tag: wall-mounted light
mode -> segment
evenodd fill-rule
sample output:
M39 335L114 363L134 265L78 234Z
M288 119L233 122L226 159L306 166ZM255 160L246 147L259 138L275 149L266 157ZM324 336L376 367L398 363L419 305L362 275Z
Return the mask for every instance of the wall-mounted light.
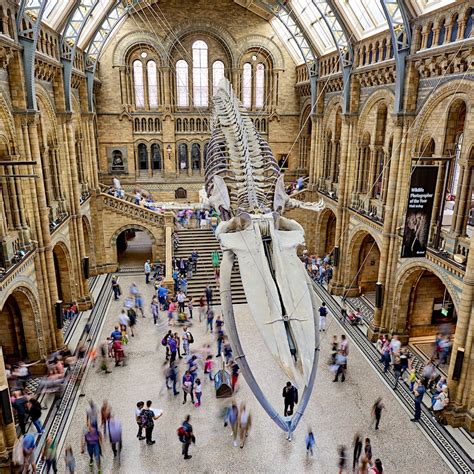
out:
M172 148L170 144L168 144L166 149L168 154L168 157L171 161L171 156Z

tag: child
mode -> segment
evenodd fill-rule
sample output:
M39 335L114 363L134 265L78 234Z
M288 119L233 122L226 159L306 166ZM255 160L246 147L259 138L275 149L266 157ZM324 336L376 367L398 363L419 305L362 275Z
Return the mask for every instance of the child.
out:
M310 454L313 456L313 451L315 444L315 440L314 435L311 428L309 428L308 432L305 438L306 447L306 451L307 455Z
M410 390L411 391L413 391L416 380L416 371L413 367L410 371L410 373L408 379Z
M204 374L209 374L209 378L211 382L212 381L214 380L212 372L213 366L213 364L212 355L208 355L205 362L204 369Z
M189 316L191 320L193 317L193 300L192 296L190 296L188 302L188 306Z
M202 389L201 382L199 378L196 378L194 386L195 390L196 400L195 407L199 407L201 404Z

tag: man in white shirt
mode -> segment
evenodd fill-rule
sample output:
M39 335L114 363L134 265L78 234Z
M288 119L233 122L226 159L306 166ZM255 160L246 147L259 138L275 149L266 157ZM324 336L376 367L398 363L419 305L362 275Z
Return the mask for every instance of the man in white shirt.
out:
M119 316L119 321L120 325L124 327L126 329L128 328L130 321L130 320L124 309L122 309L121 313Z
M144 269L146 280L146 284L150 283L149 282L149 279L151 271L151 269L150 260L147 260L144 265Z
M184 305L186 297L185 293L183 291L179 291L177 295L178 308L181 313L185 311L185 305Z

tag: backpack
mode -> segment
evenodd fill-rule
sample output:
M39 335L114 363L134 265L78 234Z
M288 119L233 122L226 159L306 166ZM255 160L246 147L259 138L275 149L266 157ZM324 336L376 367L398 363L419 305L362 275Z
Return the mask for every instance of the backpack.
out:
M194 342L194 338L192 334L188 331L187 334L188 343L191 344Z
M183 426L180 426L177 430L178 437L180 442L184 443L186 442L187 432Z
M164 336L162 340L161 341L162 346L167 346L167 336Z

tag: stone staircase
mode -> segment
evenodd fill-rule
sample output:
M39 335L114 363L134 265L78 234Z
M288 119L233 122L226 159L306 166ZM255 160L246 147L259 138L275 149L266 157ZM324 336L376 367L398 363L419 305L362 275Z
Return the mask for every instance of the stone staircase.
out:
M214 293L213 296L215 303L219 302L220 295L215 283L211 254L213 250L218 250L221 255L219 244L213 234L212 230L204 229L197 229L187 230L176 231L179 238L179 245L173 256L180 258L188 258L195 249L199 254L197 272L193 272L193 277L188 280L188 295L193 297L195 307L197 306L200 298L203 294L208 283L210 283ZM245 295L239 271L238 262L235 261L231 279L232 300L234 304L246 303Z

